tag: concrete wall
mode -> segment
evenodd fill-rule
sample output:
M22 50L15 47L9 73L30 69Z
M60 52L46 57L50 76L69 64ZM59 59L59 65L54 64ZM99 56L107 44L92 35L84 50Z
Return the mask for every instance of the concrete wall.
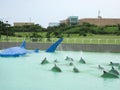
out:
M120 52L120 45L113 45L99 44L63 44L62 46L63 50L67 50L78 51L84 51L97 52Z
M72 51L84 51L99 52L120 52L120 45L114 45L100 44L61 44L58 48L57 50ZM27 43L27 49L34 49L39 48L41 50L45 50L52 44L50 43ZM4 49L10 47L17 46L21 44L19 41L19 43L17 42L0 42L0 49Z

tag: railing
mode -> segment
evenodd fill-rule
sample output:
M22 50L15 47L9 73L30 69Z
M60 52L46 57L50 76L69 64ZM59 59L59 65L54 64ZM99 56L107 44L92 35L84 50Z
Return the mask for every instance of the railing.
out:
M89 38L85 39L87 38L64 38L63 42L61 43L66 43L81 44L120 44L120 39L96 39L94 38L95 39L91 38L87 39ZM21 41L26 40L26 42L31 42L35 43L33 42L42 43L53 43L59 39L57 38L48 38L50 39L46 38L7 38L9 39L4 38L0 38L0 42L23 42Z
M72 43L70 42L74 43L87 44L120 44L120 39L95 39L91 38L87 39L83 38L82 39L76 38L70 38L72 39L66 38L66 43Z

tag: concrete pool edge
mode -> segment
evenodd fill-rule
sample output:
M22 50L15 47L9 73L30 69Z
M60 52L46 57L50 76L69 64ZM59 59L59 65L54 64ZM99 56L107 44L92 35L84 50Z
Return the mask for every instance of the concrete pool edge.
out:
M120 45L106 44L65 44L63 42L57 50L72 51L83 51L98 52L112 52L119 53L120 51ZM32 49L39 48L41 50L45 50L53 43L41 43L33 42L35 43L31 42L27 42L26 48L27 46L28 49ZM0 42L0 49L4 49L10 47L17 46L15 45L20 45L21 42Z

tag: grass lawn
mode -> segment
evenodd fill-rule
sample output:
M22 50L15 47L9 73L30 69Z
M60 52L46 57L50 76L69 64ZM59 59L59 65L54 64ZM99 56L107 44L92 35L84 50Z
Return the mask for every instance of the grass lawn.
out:
M120 44L120 36L112 35L92 35L84 36L80 36L77 34L70 34L70 37L65 37L68 35L63 35L64 37L64 39L62 43L71 43L78 44L76 43L83 44ZM37 39L26 37L15 37L9 36L9 37L8 41L11 42L23 42L21 41L26 40L26 42L34 42L32 41L36 42L40 43L38 42L43 43L51 43L52 41L52 43L58 40L58 38L51 38L49 42L47 39L48 38L41 38L43 39L39 38ZM6 36L2 36L0 40L0 42L2 42L7 41ZM45 33L44 34L45 36Z

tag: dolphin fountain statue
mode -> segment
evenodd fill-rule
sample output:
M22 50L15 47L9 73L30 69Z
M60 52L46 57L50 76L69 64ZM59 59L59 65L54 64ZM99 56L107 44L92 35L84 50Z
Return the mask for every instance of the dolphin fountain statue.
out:
M55 64L53 68L51 70L55 72L62 72L62 70Z
M98 65L98 69L105 70L103 69L105 68L100 65Z
M103 71L103 75L102 73L101 77L108 78L119 78L119 76L115 74L105 71Z
M49 62L46 57L45 57L43 61L42 60L41 64L48 64Z
M46 51L47 52L55 52L55 51L58 46L63 40L63 38L60 38L60 39L51 45Z
M120 69L120 64L118 67L119 71Z
M80 58L79 63L86 64L85 60L81 57L81 60Z
M118 75L120 75L118 71L112 66L112 69L108 72Z
M16 57L25 55L25 54L34 52L38 53L39 51L39 49L35 49L34 51L27 50L26 47L26 43L24 40L20 46L12 47L5 49L0 52L0 56L3 57ZM63 40L63 38L60 38L60 39L51 45L46 51L47 52L55 52L55 51L57 47Z
M81 72L77 69L79 68L74 67L73 70L75 73Z
M109 65L112 66L119 66L120 64L120 63L115 63L111 61Z
M25 55L26 53L30 53L29 52L26 48L25 50L26 46L26 42L24 40L20 46L12 47L5 49L0 52L0 56L3 57L11 57L11 56L15 57Z

